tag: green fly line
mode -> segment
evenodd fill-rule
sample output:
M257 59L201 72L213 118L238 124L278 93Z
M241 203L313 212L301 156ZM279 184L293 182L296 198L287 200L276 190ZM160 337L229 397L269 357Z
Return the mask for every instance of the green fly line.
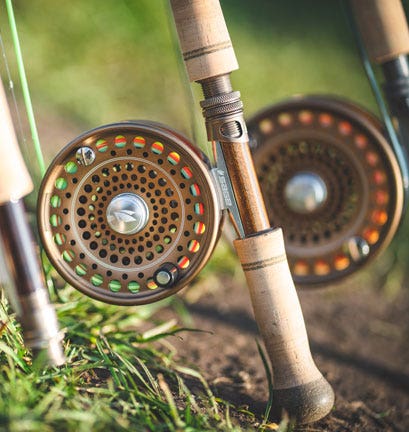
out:
M37 161L39 166L41 175L45 175L46 168L39 138L35 119L31 99L26 76L23 58L20 45L17 28L12 4L12 0L5 0L14 49L15 51L17 66L21 84L23 97L32 138Z

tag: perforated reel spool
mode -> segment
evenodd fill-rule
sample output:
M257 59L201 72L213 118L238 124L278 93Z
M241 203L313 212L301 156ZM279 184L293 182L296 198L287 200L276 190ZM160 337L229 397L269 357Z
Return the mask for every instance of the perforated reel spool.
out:
M264 196L271 225L283 227L290 267L295 281L298 285L306 287L337 281L359 269L388 245L395 233L402 215L403 199L403 188L399 165L383 133L380 121L361 108L346 101L330 97L309 96L296 98L265 109L249 120L248 126L256 169Z
M62 150L49 167L41 187L39 201L39 229L44 247L52 263L63 278L80 291L94 298L108 303L128 305L149 303L173 294L188 283L206 263L212 252L218 237L221 213L205 156L182 136L165 126L150 122L125 122L100 127L83 134Z

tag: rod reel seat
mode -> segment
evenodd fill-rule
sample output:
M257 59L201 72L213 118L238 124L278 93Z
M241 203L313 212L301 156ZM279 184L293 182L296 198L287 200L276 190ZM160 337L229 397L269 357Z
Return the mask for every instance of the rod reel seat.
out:
M113 304L132 305L154 302L175 293L192 280L207 262L218 239L222 213L206 156L184 137L167 127L153 122L133 121L106 125L85 133L68 144L53 160L43 180L39 195L38 216L40 236L49 259L63 278L73 286L90 297Z
M299 97L271 106L256 114L247 123L251 140L251 147L257 173L266 204L270 223L283 229L290 268L295 282L299 285L307 287L338 281L360 269L389 244L397 229L403 212L404 192L399 164L388 142L384 136L381 122L374 116L355 104L334 97L316 96Z

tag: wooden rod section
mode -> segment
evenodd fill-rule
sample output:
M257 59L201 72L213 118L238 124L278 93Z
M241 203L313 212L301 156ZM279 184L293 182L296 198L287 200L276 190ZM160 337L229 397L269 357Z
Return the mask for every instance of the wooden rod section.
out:
M228 73L239 68L224 18L220 6L219 0L170 0L171 5L178 33L183 56L190 80L191 81L199 81L217 75Z
M371 61L378 63L383 63L392 60L400 55L409 53L409 34L407 22L401 0L350 0L356 21Z
M222 149L237 203L245 234L250 235L270 228L270 225L254 167L252 157L247 143L237 143L221 142Z
M238 240L234 242L248 284L255 316L269 356L272 364L274 389L273 398L275 407L284 410L293 418L302 423L308 423L316 421L328 414L334 404L334 395L331 387L317 368L312 358L301 308L288 266L281 229L276 229Z
M6 97L3 85L0 79L0 129L1 133L0 146L0 205L4 204L10 201L15 201L23 197L32 191L33 187L32 181L26 167L19 148Z

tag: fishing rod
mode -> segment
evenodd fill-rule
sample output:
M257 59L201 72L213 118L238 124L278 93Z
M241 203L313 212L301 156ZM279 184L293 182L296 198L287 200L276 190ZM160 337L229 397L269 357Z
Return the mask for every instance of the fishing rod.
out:
M33 185L19 149L12 122L3 86L0 81L0 128L2 132L2 138L0 145L0 235L2 241L4 256L11 281L5 285L7 296L13 308L22 327L25 344L32 350L34 357L40 357L41 361L53 365L61 365L64 361L61 343L62 337L58 327L55 311L50 301L38 257L34 238L26 214L23 198L32 191Z
M34 237L28 220L25 206L23 201L25 196L32 192L33 184L30 176L21 154L2 81L0 79L0 128L2 135L0 146L0 237L3 248L3 257L6 263L9 279L4 285L7 297L21 324L25 343L32 351L34 357L39 364L61 365L65 360L62 348L62 335L59 329L55 311L50 301L39 259ZM26 98L28 91L11 1L6 2L14 44L16 49L20 75L23 85Z

